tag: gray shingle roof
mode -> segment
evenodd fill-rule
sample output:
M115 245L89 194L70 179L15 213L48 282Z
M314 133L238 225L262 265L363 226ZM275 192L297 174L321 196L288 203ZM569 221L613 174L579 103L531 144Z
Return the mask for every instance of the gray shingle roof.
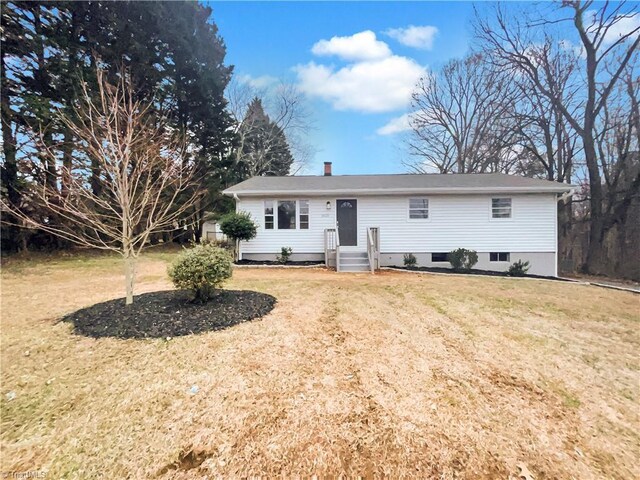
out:
M227 189L223 193L230 195L236 194L240 196L284 195L303 194L308 195L341 194L381 195L390 194L417 193L503 193L561 193L569 191L575 186L546 180L503 174L390 174L388 175L360 175L253 177Z

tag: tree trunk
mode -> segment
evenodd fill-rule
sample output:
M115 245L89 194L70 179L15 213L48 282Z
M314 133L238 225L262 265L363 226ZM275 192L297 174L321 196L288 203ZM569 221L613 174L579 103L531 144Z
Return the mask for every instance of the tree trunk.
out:
M558 202L557 208L558 212L558 251L557 253L561 270L570 260L574 270L575 268L575 264L572 252L571 244L572 212L572 203L568 200Z
M583 135L583 142L586 162L589 174L590 194L590 217L589 240L586 259L586 268L589 273L598 273L602 266L603 216L603 199L601 179L598 164L597 155L593 139L591 135L592 130L585 129L585 135Z
M16 157L16 139L13 132L14 118L13 111L11 108L11 91L8 77L7 77L5 61L5 51L0 52L0 67L1 71L0 90L0 98L1 104L0 109L0 115L2 127L2 136L3 164L0 168L0 181L6 190L7 199L9 204L14 206L20 204L20 193L18 189L18 171ZM2 228L6 230L8 245L3 246L13 250L18 250L20 242L20 229L14 225L6 225ZM5 220L16 221L14 217L9 214L5 213Z
M133 302L133 298L135 278L136 262L136 257L130 252L126 252L124 257L125 269L125 277L126 299L126 305L131 305Z

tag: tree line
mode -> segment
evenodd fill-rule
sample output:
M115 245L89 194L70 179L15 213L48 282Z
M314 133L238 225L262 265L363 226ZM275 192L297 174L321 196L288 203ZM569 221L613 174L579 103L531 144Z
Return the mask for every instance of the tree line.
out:
M411 156L404 164L413 172L468 173L502 172L538 177L579 186L572 198L563 198L558 204L560 261L565 270L579 269L586 273L616 275L638 279L640 275L640 250L636 241L640 234L640 80L639 73L640 15L635 4L572 0L550 5L531 5L519 10L500 6L475 11L473 52L464 58L453 60L420 80L414 93L410 118L411 133L407 141Z
M268 93L243 88L244 95L232 109L226 94L233 83L233 67L225 63L226 47L212 18L212 9L196 2L31 1L2 3L1 85L2 157L1 173L3 207L2 250L9 251L41 247L68 248L70 239L52 233L52 227L68 232L77 227L65 215L61 205L71 206L83 201L98 209L101 203L109 202L114 178L104 153L91 143L91 132L106 135L100 138L120 143L128 128L118 121L128 112L127 105L120 105L117 114L110 117L103 107L116 96L146 112L135 120L155 139L171 134L175 153L175 139L180 138L180 157L172 160L183 171L189 166L189 183L173 201L174 214L162 234L156 232L144 241L170 240L178 232L192 232L197 241L208 212L223 212L232 206L219 191L251 175L284 175L306 158L301 148L292 152L306 121L299 95L293 87L284 84ZM30 226L11 213L18 209L44 228L26 229ZM274 119L265 111L264 103L274 103ZM167 162L166 150L155 152ZM146 149L169 143L146 144ZM97 121L96 112L104 115L102 123ZM281 104L289 109L280 117ZM84 200L76 196L81 190Z

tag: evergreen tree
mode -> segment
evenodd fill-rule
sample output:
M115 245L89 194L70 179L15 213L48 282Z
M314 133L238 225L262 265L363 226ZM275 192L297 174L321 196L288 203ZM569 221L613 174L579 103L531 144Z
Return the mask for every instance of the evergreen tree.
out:
M265 112L261 100L255 97L248 106L245 116L239 129L239 147L237 151L237 161L245 177L272 175L288 175L293 162L293 158L284 132Z
M231 146L230 118L226 111L224 90L231 76L232 68L224 64L226 48L211 18L212 9L194 2L104 2L33 1L3 3L2 14L2 122L3 145L2 172L3 195L13 202L20 202L20 188L34 179L65 189L67 179L58 178L56 163L49 157L42 157L40 164L32 161L38 150L29 137L38 136L50 147L58 150L61 164L69 166L73 156L80 154L74 148L75 140L68 128L53 121L57 108L71 116L79 98L79 79L86 80L97 93L95 76L96 66L106 72L108 80L114 83L122 67L126 68L134 84L137 100L152 102L159 116L170 117L174 127L190 138L190 160L195 160L212 195L197 206L200 219L226 180L230 165L227 153ZM3 225L3 248L16 248L18 236L15 229ZM90 180L94 193L100 194L100 166L94 163Z

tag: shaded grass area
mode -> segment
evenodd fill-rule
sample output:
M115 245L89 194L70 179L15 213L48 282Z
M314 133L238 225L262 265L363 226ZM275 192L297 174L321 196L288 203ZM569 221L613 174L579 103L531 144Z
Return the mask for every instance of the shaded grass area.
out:
M117 257L93 257L83 261L52 260L10 266L2 271L1 408L2 415L0 471L46 470L50 478L178 478L270 476L376 476L436 478L517 478L522 464L537 478L639 478L640 437L636 427L640 422L639 299L634 294L563 282L421 275L398 272L346 275L321 270L237 269L228 289L255 291L278 298L277 306L261 322L245 322L225 330L165 339L90 338L73 334L72 326L59 320L62 316L94 304L123 297L123 277ZM171 254L151 254L140 260L138 295L170 288L164 272Z

